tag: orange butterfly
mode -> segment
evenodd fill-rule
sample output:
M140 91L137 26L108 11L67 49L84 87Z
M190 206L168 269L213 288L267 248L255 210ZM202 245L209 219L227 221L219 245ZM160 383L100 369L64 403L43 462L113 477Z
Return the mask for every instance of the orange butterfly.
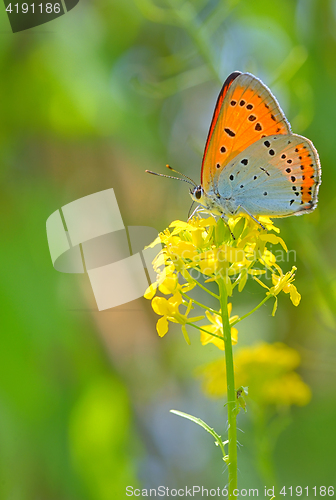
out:
M236 71L227 78L218 97L206 143L202 162L201 185L195 186L190 192L192 198L208 211L224 218L241 213L246 213L252 217L262 215L273 217L281 217L308 213L316 207L319 187L321 180L321 170L318 154L312 143L304 137L292 133L290 126L276 99L265 85L253 75Z

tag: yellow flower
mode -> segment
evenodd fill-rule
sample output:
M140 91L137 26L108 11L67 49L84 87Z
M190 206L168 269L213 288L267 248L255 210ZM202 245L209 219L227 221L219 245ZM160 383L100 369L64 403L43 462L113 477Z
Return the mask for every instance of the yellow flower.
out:
M270 288L258 279L259 278L254 277L255 281L268 290L266 295L275 296L275 301L272 313L274 317L277 307L277 295L282 291L290 294L290 298L294 306L298 306L301 300L301 296L294 285L292 283L295 278L295 272L297 268L293 266L291 271L284 274L281 269L278 265L274 263L273 266L278 272L278 274L272 272L272 282L274 286Z
M144 294L144 298L151 300L154 296L156 292L157 286L157 282L154 282L147 288Z
M160 283L158 287L161 292L166 295L172 294L174 293L176 289L178 284L178 280L177 275L172 273L172 274L166 276L162 282Z
M183 302L182 295L177 291L173 296L168 299L161 297L154 297L152 301L152 307L155 313L162 316L158 321L156 327L159 336L162 337L168 332L169 325L168 321L181 324L182 326L182 331L187 342L191 344L186 329L185 324L190 321L198 321L203 318L203 316L188 318L188 316L192 307L192 301L190 301L184 314L179 311L179 307Z
M177 274L173 265L169 263L163 270L163 271L158 274L157 280L148 287L144 294L145 298L150 300L154 297L157 287L163 293L167 295L169 294L173 294L176 289L178 285L178 279Z
M201 228L202 229L203 229L207 227L216 226L217 223L215 218L214 217L202 218L194 217L188 222L179 221L179 220L172 222L169 226L169 227L173 227L175 228L173 233L180 234L181 230L196 231Z
M214 281L220 276L229 276L234 277L245 268L251 274L255 271L254 267L257 262L271 269L276 261L274 256L267 247L267 244L281 244L286 252L286 246L282 239L273 234L268 234L248 216L240 216L229 219L228 224L230 231L221 219L217 221L212 217L204 218L194 218L188 222L176 221L170 224L169 228L162 232L151 246L161 242L163 247L154 263L155 270L164 272L164 267L173 265L176 272L185 275L191 268L196 269L207 276L209 280ZM260 221L270 230L278 231L269 218L263 217ZM231 238L233 232L235 239Z
M297 268L293 266L291 271L284 275L280 267L275 264L274 266L278 270L279 276L274 273L272 275L272 282L274 287L270 289L270 294L277 295L281 290L285 292L290 294L290 298L292 302L295 306L299 305L301 299L301 295L297 291L296 287L292 283L295 278L295 272Z
M269 404L273 404L287 406L294 404L298 406L303 406L309 403L311 399L311 391L308 385L304 383L300 376L295 372L290 372L270 382L266 383L263 389L263 399L269 402Z
M186 294L198 284L202 289L207 288L194 278L195 273L202 274L205 278L205 284L213 281L224 280L227 295L231 297L236 287L240 293L244 288L248 279L251 275L259 285L267 289L266 296L273 296L275 300L273 311L274 316L277 305L277 295L282 291L289 294L294 305L298 305L300 301L300 295L293 284L295 267L291 272L285 274L277 264L275 256L267 246L280 244L284 251L288 251L284 241L277 235L268 233L250 217L241 215L230 218L227 224L220 218L216 221L215 217L201 218L195 217L188 222L178 221L172 222L169 227L162 232L152 245L161 243L162 247L152 264L157 274L157 280L145 291L145 298L154 300L151 305L157 309L157 301L154 297L158 290L165 295L171 298L175 304L173 297L182 295L190 313L191 304L198 303ZM162 314L163 318L158 324L158 330L161 336L167 333L169 317L173 318L172 322L179 322L183 327L184 334L186 321L184 315L172 314ZM211 333L222 335L222 328L218 318L208 313L208 319L210 323L206 328ZM260 221L268 231L279 232L271 220L263 216ZM259 279L261 275L265 274L267 269L272 272L272 287L268 286ZM201 338L203 343L214 342L217 346L221 345L221 340L208 340L204 334Z
M144 294L144 298L151 300L156 293L157 289L161 292L166 295L173 294L176 292L182 292L186 293L195 287L196 283L191 280L181 285L178 281L178 274L173 264L168 264L164 269L158 276L157 280L148 287Z
M269 231L271 231L272 230L278 233L280 233L280 229L275 226L274 226L273 222L269 217L263 216L259 216L258 221Z
M276 259L273 253L270 251L266 249L265 249L263 254L261 258L259 260L261 263L270 269L276 264Z
M300 355L296 350L281 343L268 344L263 342L253 346L240 348L235 351L235 385L249 387L249 398L261 405L271 405L284 406L297 405L302 406L308 404L311 398L311 392L309 387L294 370L300 363ZM225 365L222 358L202 367L197 371L203 380L203 390L212 397L221 397L226 394L226 385L225 381L226 375Z
M206 315L211 325L202 326L203 330L205 330L210 333L208 334L201 330L201 338L200 338L202 345L206 345L212 343L218 347L219 349L224 350L224 341L217 337L212 334L214 334L218 336L223 338L223 328L221 316L218 314L212 314L208 311L206 311ZM235 327L231 327L231 335L232 343L236 344L238 340L238 331ZM239 317L237 315L230 317L232 309L232 305L230 302L228 305L228 313L230 320L230 324L235 321Z

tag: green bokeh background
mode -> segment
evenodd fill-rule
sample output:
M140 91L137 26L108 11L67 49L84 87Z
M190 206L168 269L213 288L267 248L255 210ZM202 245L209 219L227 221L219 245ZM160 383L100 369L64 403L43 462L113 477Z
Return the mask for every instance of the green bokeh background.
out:
M297 282L303 301L296 309L283 294L276 317L272 319L269 303L239 328L241 346L261 340L284 342L301 352L300 375L312 387L313 397L308 406L291 410L291 421L274 447L274 459L278 486L336 486L335 458L336 438L335 357L336 351L335 226L336 140L336 0L210 0L96 0L92 2L81 0L74 10L50 23L13 35L4 8L0 8L0 54L1 256L0 439L0 500L105 500L126 498L125 486L154 488L161 484L174 488L197 484L215 488L226 485L226 469L210 437L197 427L168 413L171 407L200 416L225 436L226 418L222 401L208 401L193 376L194 367L219 355L214 346L200 347L197 334L190 332L192 347L186 345L177 327L161 340L155 332L155 316L145 298L99 314L86 276L60 274L52 268L44 225L49 215L67 202L113 186L125 225L148 225L162 231L173 219L186 219L190 203L187 185L146 175L145 168L163 172L166 162L198 181L202 151L216 98L224 78L234 70L250 71L262 79L276 94L295 132L310 137L319 152L323 171L318 210L308 216L281 220L278 225L289 248L296 250ZM239 487L259 487L262 497L264 482L255 463L255 443L248 415L239 415ZM241 297L234 298L233 313L242 314L259 302L258 289L250 285Z

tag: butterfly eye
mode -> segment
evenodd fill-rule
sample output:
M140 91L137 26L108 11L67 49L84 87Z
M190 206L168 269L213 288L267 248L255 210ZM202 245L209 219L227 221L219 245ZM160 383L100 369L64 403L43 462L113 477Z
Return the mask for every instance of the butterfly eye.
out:
M203 190L201 186L197 186L194 191L194 194L195 198L199 200L202 196L202 194Z

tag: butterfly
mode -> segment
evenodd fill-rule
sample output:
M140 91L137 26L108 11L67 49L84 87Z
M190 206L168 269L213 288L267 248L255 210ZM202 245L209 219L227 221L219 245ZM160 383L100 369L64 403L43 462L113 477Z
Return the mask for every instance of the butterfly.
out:
M218 97L205 146L202 163L201 184L190 190L191 198L208 211L225 218L242 213L250 215L253 219L257 216L282 217L307 213L315 209L321 180L321 168L318 154L311 141L302 136L292 133L290 125L273 94L261 80L251 74L235 71L228 76Z

